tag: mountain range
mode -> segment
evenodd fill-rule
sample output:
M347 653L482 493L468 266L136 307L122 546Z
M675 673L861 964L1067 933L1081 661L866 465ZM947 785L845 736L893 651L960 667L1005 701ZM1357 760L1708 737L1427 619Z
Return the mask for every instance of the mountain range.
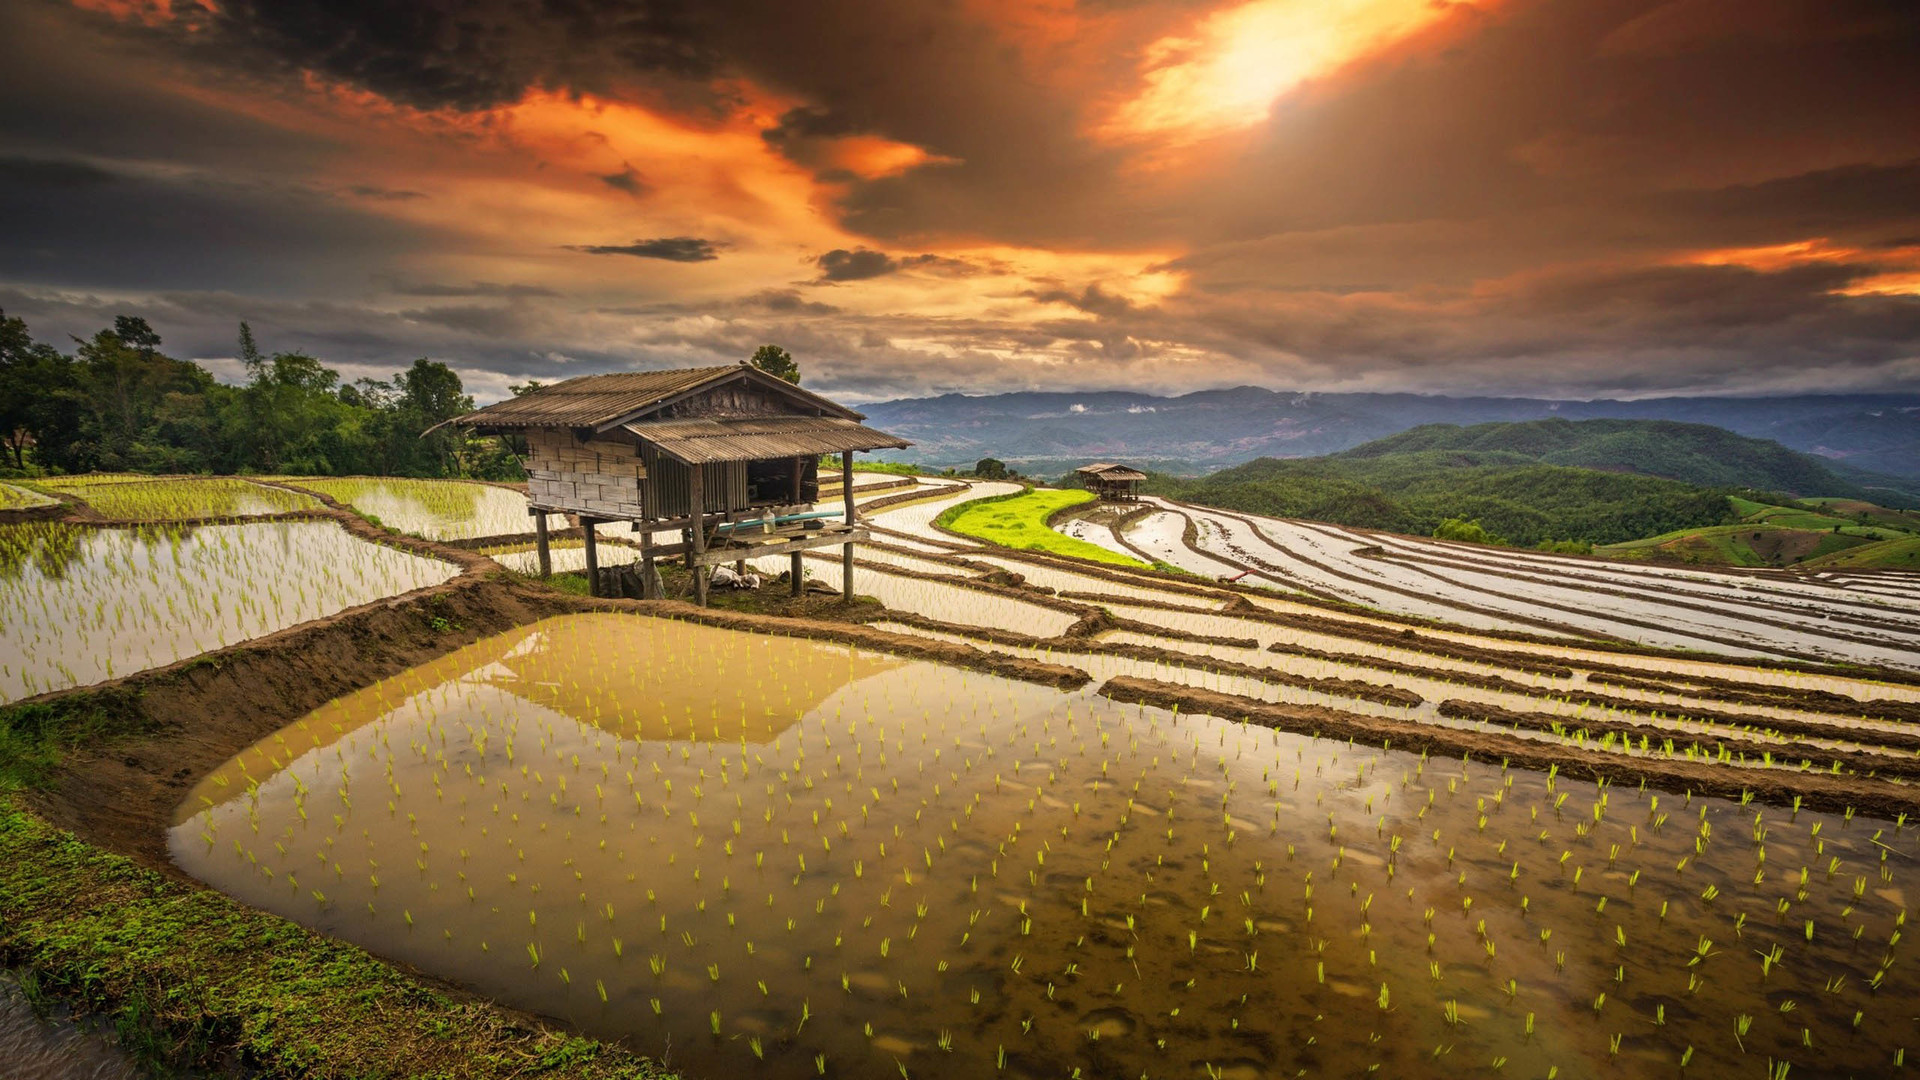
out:
M1889 475L1909 482L1892 485L1911 491L1920 483L1920 395L1808 395L1753 398L1686 397L1589 401L1403 394L1286 392L1242 386L1169 397L1118 391L1073 394L1024 392L978 397L955 394L862 405L871 424L916 442L913 448L886 456L936 466L963 466L992 456L1031 474L1048 476L1096 459L1118 459L1164 472L1197 475L1262 457L1295 458L1337 453L1424 425L1598 418L1677 421L1712 425L1822 457L1842 476L1868 489L1888 486Z
M1416 534L1466 533L1524 545L1616 545L1742 526L1752 539L1793 540L1798 546L1773 553L1805 558L1877 541L1909 537L1908 516L1872 502L1867 489L1834 472L1825 459L1709 425L1651 420L1551 420L1473 425L1428 424L1339 453L1309 458L1261 458L1191 479L1150 472L1147 491L1225 509ZM1698 559L1738 552L1703 552L1691 543L1681 553ZM1791 538L1778 531L1790 525L1798 530Z

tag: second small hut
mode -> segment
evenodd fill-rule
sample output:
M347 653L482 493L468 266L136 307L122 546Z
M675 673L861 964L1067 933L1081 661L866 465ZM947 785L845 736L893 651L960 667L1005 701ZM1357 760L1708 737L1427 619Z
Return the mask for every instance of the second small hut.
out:
M595 524L629 521L640 549L642 595L657 596L656 559L681 557L692 573L695 601L705 605L710 566L773 555L789 554L793 592L802 591L802 552L831 545L842 546L843 594L852 599L854 544L870 535L858 523L853 494L853 453L908 446L909 442L860 424L864 415L747 365L584 376L543 387L448 421L484 433L524 438L529 500L541 573L550 573L547 513L576 515L583 529L589 588L600 591ZM840 457L842 509L815 510L820 497L818 466L823 454ZM677 534L677 542L660 543L661 533Z
M1089 489L1105 501L1137 501L1139 485L1147 479L1144 473L1124 465L1109 463L1094 463L1077 468L1075 472L1081 476Z

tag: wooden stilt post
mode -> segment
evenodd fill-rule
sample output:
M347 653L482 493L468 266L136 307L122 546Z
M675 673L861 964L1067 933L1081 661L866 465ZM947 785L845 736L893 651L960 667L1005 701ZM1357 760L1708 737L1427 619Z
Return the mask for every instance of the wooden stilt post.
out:
M534 519L539 576L544 579L551 576L551 561L547 515L544 511L535 510L531 511Z
M642 581L642 599L659 599L655 584L657 577L653 547L653 531L643 523L636 523L640 531L641 565Z
M689 483L689 497L692 526L687 562L693 577L695 604L702 607L706 606L708 597L708 585L706 567L700 563L700 556L704 555L706 548L706 536L704 526L705 515L702 466L695 464L690 466Z
M856 516L854 492L853 451L843 451L841 455L842 483L845 509L845 527L850 530L856 526ZM854 545L850 539L843 547L842 559L843 579L843 599L851 604L854 598Z
M600 595L598 572L599 567L597 555L595 519L583 516L579 519L583 530L586 570L590 595L596 597Z
M798 506L806 477L806 457L794 457L793 462L793 486L791 502ZM792 570L787 577L793 578L793 596L802 596L801 578L804 574L804 567L801 567L801 553L795 552L789 564Z

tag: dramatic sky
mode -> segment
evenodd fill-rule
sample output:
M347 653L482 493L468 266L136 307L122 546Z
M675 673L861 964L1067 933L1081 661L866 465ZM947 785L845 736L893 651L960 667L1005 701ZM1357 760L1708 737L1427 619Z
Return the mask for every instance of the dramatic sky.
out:
M235 324L246 318L268 350L305 350L353 375L385 374L423 354L452 363L484 401L524 378L740 360L765 341L789 347L814 387L852 399L1035 388L1400 390L1573 396L1920 389L1920 4L1910 0L485 0L0 0L0 306L49 341L92 332L120 313L145 315L177 353L231 377Z

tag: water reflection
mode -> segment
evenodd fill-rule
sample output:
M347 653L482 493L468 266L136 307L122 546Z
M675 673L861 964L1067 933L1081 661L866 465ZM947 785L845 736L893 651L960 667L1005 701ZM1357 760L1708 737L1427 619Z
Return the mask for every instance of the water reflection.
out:
M180 866L238 897L525 1008L660 1055L694 1076L1143 1076L1419 1075L1499 1064L1518 1077L1674 1070L1685 1053L1697 1075L1740 1075L1770 1055L1803 1073L1871 1075L1894 1061L1920 981L1897 957L1912 828L1647 792L1278 734L827 645L621 615L548 619L344 699L253 747L192 794L168 840Z

